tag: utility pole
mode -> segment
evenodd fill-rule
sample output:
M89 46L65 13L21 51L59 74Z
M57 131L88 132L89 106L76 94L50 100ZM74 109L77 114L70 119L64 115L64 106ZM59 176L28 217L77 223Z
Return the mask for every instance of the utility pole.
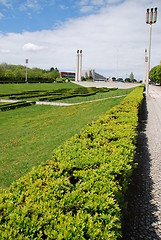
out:
M145 53L144 66L144 72L143 79L143 83L146 84L147 78L147 72L148 58L148 54L147 56L148 52L147 54L147 49L145 49Z
M26 80L25 80L27 84L27 69L28 59L26 59Z
M146 93L148 96L149 90L149 79L150 65L151 49L151 42L152 28L152 24L156 23L157 19L157 9L156 7L153 13L153 8L151 8L150 12L148 8L147 10L146 17L146 23L149 24L150 24L150 28L149 41L149 45L148 60L148 70L146 82Z

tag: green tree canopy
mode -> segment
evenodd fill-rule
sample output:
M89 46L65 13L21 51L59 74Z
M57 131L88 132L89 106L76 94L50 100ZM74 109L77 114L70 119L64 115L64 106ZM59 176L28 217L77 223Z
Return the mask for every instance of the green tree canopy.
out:
M18 65L13 65L5 63L1 63L3 64L0 64L0 81L3 82L4 78L8 80L7 81L21 82L25 81L26 75L26 66ZM56 80L56 78L60 77L59 69L51 67L50 70L46 70L38 68L27 68L27 76L28 80L33 81L43 81L43 82L47 81L52 81Z
M156 65L158 66L155 66L150 70L149 77L151 81L152 82L157 83L161 85L161 65Z
M133 82L134 78L134 75L132 71L129 76L130 80L130 82Z

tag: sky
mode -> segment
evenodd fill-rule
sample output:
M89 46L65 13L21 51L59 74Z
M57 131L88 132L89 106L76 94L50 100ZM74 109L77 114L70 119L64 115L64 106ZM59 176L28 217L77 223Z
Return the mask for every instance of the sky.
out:
M161 56L161 0L67 0L0 0L0 63L16 64L25 65L25 59L29 59L28 67L36 67L46 69L53 67L57 67L60 71L75 71L76 67L76 52L78 49L83 51L83 70L92 69L106 77L128 77L132 71L137 80L143 79L144 67L144 53L145 49L149 49L149 39L150 25L146 24L146 10L157 7L158 11L157 19L157 23L152 25L152 33L151 56L150 63L152 67L160 64Z

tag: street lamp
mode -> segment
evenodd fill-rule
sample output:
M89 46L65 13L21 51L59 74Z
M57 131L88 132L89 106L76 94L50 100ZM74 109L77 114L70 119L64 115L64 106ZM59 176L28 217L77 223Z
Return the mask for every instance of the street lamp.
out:
M152 7L151 10L147 9L146 18L146 23L149 24L150 24L150 30L149 41L149 45L148 60L148 72L146 82L146 94L150 93L149 92L149 77L150 67L150 63L151 47L151 40L152 28L152 24L156 23L157 19L157 8L154 9L154 12Z
M148 60L148 56L147 49L145 49L145 53L144 66L144 72L143 79L143 83L146 84L147 80L147 70Z
M27 69L28 59L26 59L26 80L25 80L27 84Z

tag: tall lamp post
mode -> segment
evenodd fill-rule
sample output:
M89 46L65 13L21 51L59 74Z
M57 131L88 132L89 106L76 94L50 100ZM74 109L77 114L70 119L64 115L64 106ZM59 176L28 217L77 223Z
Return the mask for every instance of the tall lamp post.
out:
M28 59L26 59L26 80L25 80L27 84L27 69Z
M149 79L150 65L151 49L151 42L152 28L152 24L156 23L157 19L157 9L156 7L153 12L153 9L154 8L151 8L150 12L148 8L147 10L146 17L146 23L149 24L150 24L150 30L149 41L149 45L148 60L148 69L147 73L148 71L146 82L146 94L150 93L149 92Z

